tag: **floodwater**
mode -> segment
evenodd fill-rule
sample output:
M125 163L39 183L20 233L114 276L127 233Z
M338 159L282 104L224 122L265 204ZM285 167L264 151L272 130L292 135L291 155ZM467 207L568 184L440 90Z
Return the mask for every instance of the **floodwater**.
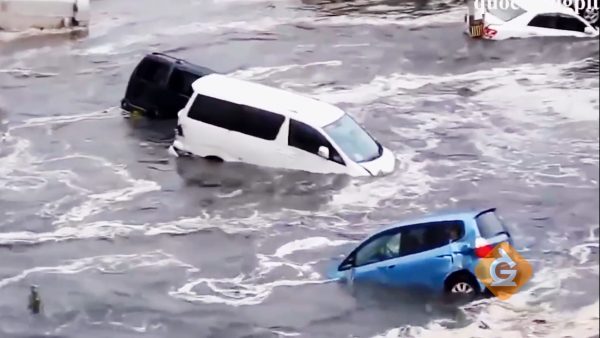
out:
M587 337L598 336L599 147L598 40L536 39L495 42L470 40L462 34L463 2L250 0L208 1L190 0L92 1L92 24L88 33L71 36L53 33L12 37L3 32L0 48L0 338L27 337L327 337ZM192 159L172 159L167 153L174 123L125 118L118 108L129 76L139 59L151 50L167 52L224 73L310 95L343 107L398 156L399 169L390 176L372 179L271 170L237 164L215 165ZM350 287L327 280L325 273L331 261L373 230L407 216L451 208L496 206L512 230L521 254L534 265L534 278L510 300L484 299L457 309L398 291ZM39 316L27 312L28 289L31 284L39 285L44 308Z

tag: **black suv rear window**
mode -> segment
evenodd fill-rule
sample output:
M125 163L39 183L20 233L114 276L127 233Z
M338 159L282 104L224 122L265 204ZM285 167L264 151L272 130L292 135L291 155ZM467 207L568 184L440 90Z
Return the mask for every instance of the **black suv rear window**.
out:
M494 211L488 211L476 217L476 222L478 226L480 234L483 238L490 238L506 232L507 230L502 222L497 216Z
M150 59L144 59L140 64L137 71L137 76L147 81L152 82L159 83L163 83L169 74L171 68L169 64L164 63Z
M176 92L184 95L188 97L192 96L193 92L192 86L193 82L199 78L200 76L193 73L178 69L174 69L169 82L169 87Z

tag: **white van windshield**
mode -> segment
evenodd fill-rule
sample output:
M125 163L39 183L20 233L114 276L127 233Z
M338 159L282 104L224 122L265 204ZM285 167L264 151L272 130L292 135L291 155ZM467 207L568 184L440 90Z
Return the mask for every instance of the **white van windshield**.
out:
M362 128L348 115L345 115L331 124L324 127L324 130L346 154L351 159L357 163L370 161L378 158L381 154L382 149L380 145Z

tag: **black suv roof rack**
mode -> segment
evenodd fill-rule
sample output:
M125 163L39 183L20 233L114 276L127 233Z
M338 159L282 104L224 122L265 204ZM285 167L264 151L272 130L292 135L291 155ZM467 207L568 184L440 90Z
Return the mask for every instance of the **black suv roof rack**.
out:
M159 56L174 60L175 62L180 63L188 63L188 62L182 59L180 59L171 55L160 52L152 52L151 55Z

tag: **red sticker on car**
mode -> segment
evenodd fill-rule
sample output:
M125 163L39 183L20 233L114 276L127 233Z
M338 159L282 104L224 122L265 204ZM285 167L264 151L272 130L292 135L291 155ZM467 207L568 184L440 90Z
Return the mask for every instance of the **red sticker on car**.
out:
M488 27L490 26L486 26L484 29L484 37L487 38L492 38L497 34L497 30L495 30Z

